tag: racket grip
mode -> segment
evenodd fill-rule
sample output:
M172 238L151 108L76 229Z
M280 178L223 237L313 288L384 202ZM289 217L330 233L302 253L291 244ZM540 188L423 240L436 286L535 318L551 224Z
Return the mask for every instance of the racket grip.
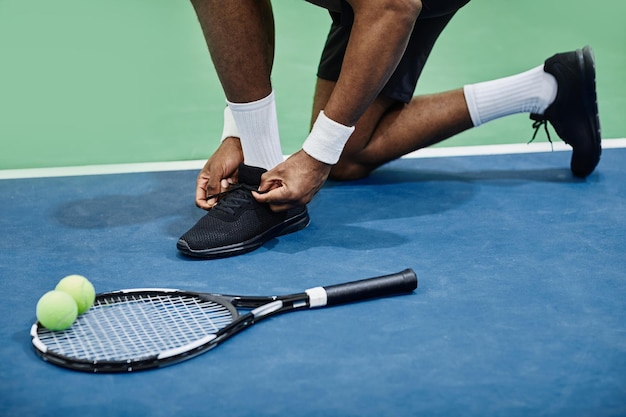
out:
M353 302L370 298L381 297L410 292L417 288L418 282L415 272L411 269L406 269L401 272L347 283L323 287L326 292L326 305L335 305Z

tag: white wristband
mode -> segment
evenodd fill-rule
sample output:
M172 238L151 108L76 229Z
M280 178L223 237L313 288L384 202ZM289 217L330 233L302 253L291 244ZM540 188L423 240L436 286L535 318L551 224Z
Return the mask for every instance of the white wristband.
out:
M311 131L304 143L302 148L306 153L319 161L332 165L337 163L345 145L355 128L346 126L332 120L325 115L321 110Z
M227 105L224 111L224 123L223 130L220 142L223 142L226 138L231 137L235 137L239 138L240 134L235 122L231 109Z

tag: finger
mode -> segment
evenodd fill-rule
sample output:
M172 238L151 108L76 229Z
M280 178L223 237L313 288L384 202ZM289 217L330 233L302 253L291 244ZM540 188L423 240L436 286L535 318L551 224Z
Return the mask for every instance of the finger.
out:
M210 196L221 192L221 181L212 179L217 177L213 175L209 174L207 166L205 166L198 176L197 180L195 201L197 207L207 210L213 207L217 203L217 199Z
M280 188L275 188L271 190L263 192L264 191L252 191L253 195L257 201L261 203L274 204L283 203L285 202L284 195L285 191L282 187Z
M259 193L266 193L274 189L283 188L283 182L279 178L275 178L262 176L261 181L258 188Z
M208 202L211 207L217 203L217 199L211 196L219 194L227 190L234 182L234 178L222 178L222 173L216 172L207 177L206 193L204 197Z
M206 193L203 189L201 190L197 190L196 194L196 198L195 202L197 207L202 208L200 209L208 210L214 206L217 202L217 198L211 198L207 199L206 194Z
M209 180L208 180L205 188L206 192L205 196L204 194L204 199L207 200L207 197L221 192L221 180L217 179L217 177L213 176L211 176Z
M273 212L279 212L287 210L295 206L293 204L286 202L277 202L273 203L269 201L261 201L266 199L267 194L261 194L253 192L254 197L261 203L269 204L268 205Z
M294 206L293 202L289 198L287 192L284 187L279 187L264 193L253 191L253 195L257 201L261 203L265 203L269 205L272 211L283 211L288 209Z
M221 180L220 185L221 185L221 189L220 192L223 192L229 189L232 185L236 183L236 180L232 177L230 178L226 178Z
M224 192L228 190L232 185L236 183L236 179L233 177L223 179L219 182L220 186L215 193L208 193L208 185L204 186L198 185L196 192L196 205L201 208L207 210L211 208L217 204L218 198L213 196Z
M197 207L206 210L210 209L213 205L209 202L207 202L207 189L208 179L199 176L197 181L195 201Z

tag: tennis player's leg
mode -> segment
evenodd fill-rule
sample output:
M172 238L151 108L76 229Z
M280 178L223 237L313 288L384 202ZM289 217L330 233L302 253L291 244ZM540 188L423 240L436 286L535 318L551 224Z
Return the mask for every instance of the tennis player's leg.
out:
M192 0L193 4L214 64L228 103L227 111L232 113L235 131L231 134L240 139L244 162L249 165L266 169L271 169L283 160L276 113L276 106L270 77L273 65L275 39L273 13L270 0L248 0L233 2L226 2L211 0ZM216 191L214 186L208 191ZM213 178L210 183L216 184ZM219 161L213 165L220 165Z
M330 177L338 181L362 178L381 165L413 151L432 145L468 129L511 114L530 113L534 120L551 123L560 138L573 147L571 169L575 176L584 177L592 173L600 158L601 148L600 126L597 103L593 54L589 46L580 50L554 55L541 65L519 74L496 80L470 85L447 92L409 98L436 39L454 13L418 21L405 57L383 91L356 125L355 131L346 145L340 161L334 166ZM324 108L324 104L334 87L332 76L325 68L336 53L327 45L320 68L314 101L313 114ZM340 29L331 30L328 42L338 43Z
M345 147L339 162L332 168L330 178L336 180L350 180L362 178L378 167L418 149L425 148L473 127L465 102L463 91L459 89L443 93L417 97L406 104L381 95L376 99L356 125L355 130ZM332 82L318 79L315 108L323 108L323 99L319 98L332 88Z
M274 22L270 0L244 0L233 2L210 0L192 0L217 73L224 90L228 105L225 111L225 125L222 144L209 160L197 178L196 205L211 210L177 240L177 249L186 255L204 258L221 258L245 253L255 249L277 236L300 230L308 225L309 217L305 205L280 213L273 212L268 205L257 202L251 192L259 187L261 175L281 162L283 158L280 143L275 101L270 77L274 55ZM229 118L234 119L230 131L228 127ZM231 186L236 176L238 185Z
M256 101L268 96L272 89L270 78L274 56L274 27L271 6L268 0L242 0L235 2L227 2L212 0L191 0L209 49L213 63L227 99L232 102L242 103Z

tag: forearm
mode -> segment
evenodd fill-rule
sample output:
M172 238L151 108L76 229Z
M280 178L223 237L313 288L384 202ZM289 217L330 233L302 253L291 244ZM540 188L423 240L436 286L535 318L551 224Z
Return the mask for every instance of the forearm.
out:
M347 126L353 126L379 93L395 69L404 52L420 9L418 3L407 1L377 1L349 0L354 10L354 21L340 76L324 110L325 114L331 119Z

